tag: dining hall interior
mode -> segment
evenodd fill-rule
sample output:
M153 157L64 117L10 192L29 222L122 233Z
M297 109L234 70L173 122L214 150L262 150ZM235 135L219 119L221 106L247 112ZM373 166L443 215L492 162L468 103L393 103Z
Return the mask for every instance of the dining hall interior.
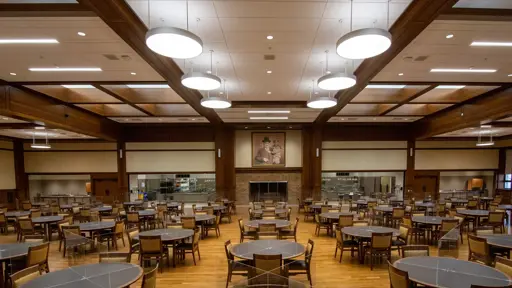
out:
M25 1L0 1L0 246L0 287L85 287L358 287L440 287L445 288L512 287L512 232L512 33L512 0L29 0Z

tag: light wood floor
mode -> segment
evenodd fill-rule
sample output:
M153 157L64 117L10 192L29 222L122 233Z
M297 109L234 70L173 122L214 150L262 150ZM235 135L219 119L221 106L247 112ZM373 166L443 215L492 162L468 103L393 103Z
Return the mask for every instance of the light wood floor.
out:
M313 268L313 287L389 287L389 282L386 264L377 265L372 272L368 265L360 265L356 258L351 258L350 253L344 252L342 263L334 259L335 239L325 235L325 232L318 237L314 235L315 225L311 222L303 222L303 216L299 214L300 220L298 234L298 242L306 244L308 239L312 239L315 243L312 262ZM227 268L227 263L223 243L229 239L235 244L239 242L239 230L236 218L241 217L247 222L247 213L243 213L244 208L239 208L238 215L233 216L233 223L221 225L221 236L217 239L211 231L208 238L200 241L201 260L194 267L191 255L188 255L184 264L180 264L175 268L164 267L164 272L158 274L158 282L157 287L203 287L207 288L218 287L225 287ZM71 265L78 265L88 263L98 263L98 254L89 254L69 260L68 256L64 259L58 249L58 241L53 241L51 245L50 258L50 270L53 271L65 268ZM459 258L467 260L467 240L459 248ZM16 241L16 237L11 234L7 236L0 236L0 243L11 243ZM292 279L307 283L306 276L293 276ZM438 255L437 247L431 245L431 256ZM241 276L233 276L233 283L243 280ZM398 253L393 251L393 260L398 259ZM130 287L141 287L139 281ZM132 263L137 263L137 255L132 258ZM297 216L294 210L293 219ZM118 243L122 248L122 241ZM126 247L119 250L126 251Z

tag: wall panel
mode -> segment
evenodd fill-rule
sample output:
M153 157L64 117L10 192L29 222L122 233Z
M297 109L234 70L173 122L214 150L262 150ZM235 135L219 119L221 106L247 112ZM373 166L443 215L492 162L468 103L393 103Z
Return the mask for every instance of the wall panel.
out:
M14 151L0 150L0 189L16 189L15 173L14 160Z
M215 172L215 151L126 151L127 173L140 172Z
M464 170L473 169L477 170L482 169L498 169L498 149L461 149L457 150L416 150L415 157L415 170Z
M368 171L391 170L406 170L407 158L407 151L405 150L323 150L322 161L322 171Z
M24 152L25 164L25 169L26 173L95 173L117 172L117 166L116 151L95 151L73 152L56 152L47 151L43 152Z

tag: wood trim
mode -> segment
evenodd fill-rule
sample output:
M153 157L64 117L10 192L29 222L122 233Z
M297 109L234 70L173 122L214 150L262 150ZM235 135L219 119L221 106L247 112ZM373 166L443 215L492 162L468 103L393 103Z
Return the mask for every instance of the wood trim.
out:
M236 188L235 155L235 130L231 127L223 126L215 128L215 151L220 151L220 155L215 152L215 174L217 197L225 197L232 200L236 200Z
M208 151L212 152L217 151L214 149L127 149L126 152L189 152Z
M256 109L261 108L307 108L307 101L233 101L232 103L232 107L230 108L252 108Z
M34 129L35 127L44 126L42 125L30 123L1 123L0 125L0 129Z
M0 148L0 151L14 151L14 149L4 148Z
M489 172L489 171L493 172L498 171L497 167L496 169L415 169L416 172L448 172L455 171L453 172L462 171L472 171L481 172L479 171L485 172Z
M354 73L358 80L356 85L351 88L340 91L335 96L338 100L337 105L331 108L323 110L314 122L318 124L327 122L330 118L334 116L366 87L369 82L385 67L434 20L445 10L456 4L457 0L439 0L437 1L414 1L410 3L406 9L394 23L389 30L392 35L392 43L390 48L382 54L371 58L365 59L356 70Z
M93 87L114 98L121 101L122 103L127 104L133 108L138 110L144 113L149 116L155 116L153 113L139 106L134 104L123 97L104 87L96 84L93 84Z
M43 173L39 172L30 172L26 173L28 176L33 175L85 175L98 174L98 172L47 172ZM109 174L109 172L106 172L102 174Z
M364 125L350 125L339 123L331 123L324 125L323 130L322 141L405 141L409 140L409 127L408 123L395 123L392 125L374 125L377 123L371 123Z
M488 147L477 147L475 146L474 148L470 147L448 147L444 148L440 147L430 148L417 148L414 150L497 150L501 147L492 147L494 146Z
M22 200L30 200L29 193L29 189L28 176L25 171L24 151L23 142L18 140L13 142L14 154L14 164L15 174L16 192L17 190L16 197Z
M439 16L439 20L454 20L477 21L512 21L512 9L500 9L484 8L486 9L478 8L452 8L446 10Z
M203 97L199 91L184 87L181 83L181 78L183 73L178 65L172 59L156 54L148 48L145 42L145 35L148 30L146 26L135 13L125 0L78 0L79 3L85 5L95 12L112 30L118 34L120 38L134 50L146 62L158 73L166 80L168 85L195 110L201 115L207 118L209 122L215 125L223 123L221 119L215 111L201 106L200 102Z
M418 81L370 81L369 85L403 85L418 86L433 85L437 86L444 85L455 85L476 86L500 86L510 84L510 82L454 82L446 82Z
M331 173L344 172L342 173L351 172L355 172L353 173L360 172L404 172L404 174L406 170L385 170L373 169L371 170L323 170L320 172L325 173Z
M400 103L380 113L379 116L384 116L400 107L421 96L427 93L432 90L436 87L436 85L432 85L428 87L419 91L411 96L399 102Z
M39 153L58 152L98 152L115 152L118 150L111 150L113 149L107 150L108 149L98 150L50 150L39 150L33 149L35 150L24 150L24 153Z
M96 14L83 5L71 3L2 3L0 6L0 17L95 17Z
M121 199L125 200L125 201L129 200L129 179L126 170L126 142L117 142L117 170L118 170L117 175L117 179L118 187L117 196Z
M355 151L359 150L363 151L380 150L407 150L407 148L322 148L322 151L347 151L345 150L352 151L356 150Z
M415 172L415 159L416 149L415 144L417 143L413 140L408 140L407 143L407 160L406 169L404 177L403 193L403 197L408 189L413 189L414 178Z
M127 172L127 175L144 174L149 174L153 175L158 174L215 174L215 171L173 171L166 171L162 172Z
M248 168L235 168L235 173L269 173L273 172L288 173L300 173L304 170L303 169L302 167L275 167L263 168L252 167Z

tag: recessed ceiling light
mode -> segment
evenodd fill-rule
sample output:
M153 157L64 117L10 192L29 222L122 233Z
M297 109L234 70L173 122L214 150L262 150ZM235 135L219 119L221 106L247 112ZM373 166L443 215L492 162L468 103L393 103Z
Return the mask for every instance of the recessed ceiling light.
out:
M206 73L210 74L213 73L209 70L207 70Z
M94 86L85 84L86 85L61 85L62 87L70 89L92 89L96 88Z
M0 44L52 44L59 43L58 40L54 39L0 39Z
M271 74L272 72L272 70L267 70L266 72L267 74Z
M268 91L267 93L268 95L272 94L272 92Z
M454 73L493 73L497 71L496 69L476 69L468 68L470 69L452 68L434 68L429 71L431 72L435 72Z
M132 75L136 75L138 73L134 72L129 73Z
M37 130L45 130L45 127L41 126L38 126L34 128Z
M10 75L14 76L18 75L16 73L12 72L8 74L10 74Z
M364 88L371 89L402 89L406 87L406 85L368 85Z
M440 85L435 88L436 89L461 89L465 87L465 85Z
M405 74L403 73L398 73L398 76L403 76Z
M346 119L342 118L340 119L343 121Z
M454 37L454 35L453 34L449 34L445 36L447 37L445 38L450 39Z
M59 67L49 67L47 68L29 68L29 71L36 72L101 72L102 70L101 68L95 67L69 67L65 68Z
M8 118L4 117L2 117L2 120L10 120Z
M490 128L493 126L489 125L481 125L480 128Z
M248 113L267 113L284 114L288 114L291 112L288 110L249 110Z
M81 32L76 33L80 36L86 36L86 33L82 32Z
M243 128L248 129L248 127L246 126Z
M154 89L161 88L159 89L166 88L171 88L166 84L128 84L126 85L128 88L137 89Z
M405 121L410 120L408 118L404 118Z
M158 118L158 121L162 121L162 119L160 118Z
M376 118L373 118L373 120L376 120Z
M222 91L220 91L219 94L222 95L225 93Z
M272 127L268 126L266 127L269 129Z
M197 119L193 118L190 120L194 121Z
M289 118L287 117L249 117L250 120L286 120Z
M512 77L512 74L509 74L508 77Z
M289 129L292 129L292 126L289 126Z
M268 35L266 38L269 40L272 40L274 37L272 35Z
M495 47L510 47L512 46L512 42L488 42L474 41L469 45L472 46L478 46Z

